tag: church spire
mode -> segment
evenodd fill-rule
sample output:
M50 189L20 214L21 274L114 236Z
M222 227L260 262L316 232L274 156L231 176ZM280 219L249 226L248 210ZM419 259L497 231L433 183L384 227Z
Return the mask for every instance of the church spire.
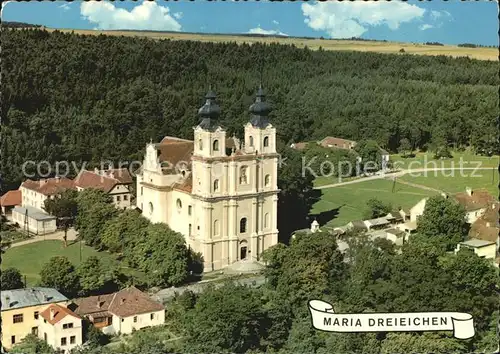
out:
M272 110L271 105L265 100L266 96L261 84L260 83L256 96L255 102L250 106L249 110L252 115L251 123L254 127L265 128L269 123L268 119L268 115Z
M210 85L209 90L205 96L206 100L204 105L198 110L198 114L201 119L199 126L204 129L209 129L213 128L217 126L217 120L220 114L220 108L216 102L216 95L214 91L213 92Z

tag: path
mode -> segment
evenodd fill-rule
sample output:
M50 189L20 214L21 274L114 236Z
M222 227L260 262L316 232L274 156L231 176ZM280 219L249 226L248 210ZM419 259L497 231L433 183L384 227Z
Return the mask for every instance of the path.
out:
M421 189L427 190L440 193L445 193L444 191L426 186L424 185L413 183L402 180L397 180L397 184L398 183Z
M156 301L163 302L170 299L174 297L176 293L180 294L188 290L192 291L194 293L198 293L202 292L205 287L215 281L219 281L215 285L215 287L223 286L225 282L218 279L214 279L212 280L208 280L202 283L197 283L188 285L181 287L175 288L177 287L166 288L159 291L150 296ZM246 285L250 287L257 287L263 285L265 282L265 277L262 275L255 275L257 276L240 279L231 280L236 284L242 285Z
M498 168L492 167L475 168L473 167L445 167L441 168L428 168L412 169L404 170L392 173L380 174L348 181L320 186L315 187L313 188L318 190L325 189L337 187L352 184L364 182L372 180L381 179L390 179L403 176L410 173L432 172L435 171L458 170L470 170L474 171L481 170L495 170Z
M51 240L57 240L64 241L64 231L56 231L56 232L44 235L37 235L30 239L14 243L11 244L9 248L22 246L24 245L42 241ZM77 233L73 228L69 228L67 232L67 241L71 241L76 240L77 234Z

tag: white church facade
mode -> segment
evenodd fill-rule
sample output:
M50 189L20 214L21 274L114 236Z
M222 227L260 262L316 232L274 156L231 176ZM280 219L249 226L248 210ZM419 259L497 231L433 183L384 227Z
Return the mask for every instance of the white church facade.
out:
M271 108L266 99L261 87L255 101L250 108L251 119L244 127L244 142L232 137L227 137L225 129L218 124L220 109L215 100L217 96L211 91L207 92L205 105L198 110L202 122L194 128L194 141L167 136L159 144L149 143L146 148L146 154L141 172L137 176L137 204L144 216L154 223L167 223L171 229L184 235L188 246L203 255L205 272L221 269L237 261L245 259L259 261L263 251L278 242L277 216L278 193L277 180L278 155L276 151L276 131L267 118Z

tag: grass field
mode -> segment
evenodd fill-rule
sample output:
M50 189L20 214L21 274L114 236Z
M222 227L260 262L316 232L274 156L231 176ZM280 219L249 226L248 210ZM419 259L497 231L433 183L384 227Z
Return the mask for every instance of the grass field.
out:
M207 42L231 42L252 44L253 43L276 43L289 45L293 44L301 49L306 46L313 50L317 50L321 46L323 50L346 51L361 51L366 52L389 53L396 54L403 48L406 54L429 55L443 55L455 57L467 57L475 59L497 61L498 59L498 50L495 48L467 48L450 45L438 46L433 46L421 44L375 41L362 41L342 40L320 39L311 39L276 37L257 37L217 34L202 34L140 31L110 31L88 30L57 29L63 32L73 32L77 34L88 35L97 35L101 34L119 36L144 37L154 39L189 40ZM46 29L49 31L54 31L54 29Z
M493 196L498 197L499 193L499 177L498 170L485 170L473 172L474 171L464 171L462 176L459 171L447 171L431 172L427 172L427 175L414 176L406 175L399 178L404 181L421 185L444 191L445 193L452 194L465 191L466 187L469 187L473 189L483 188L488 190Z
M324 214L317 219L331 219L327 224L331 226L342 226L353 220L361 220L366 209L367 201L372 198L377 198L387 203L391 203L394 208L409 208L425 197L437 194L434 192L396 183L394 193L392 192L393 182L389 180L382 179L380 180L374 180L338 187L321 190L322 194L321 200L316 203L311 211L312 214ZM321 224L323 221L318 220Z
M2 256L2 260L1 269L12 267L19 269L22 274L26 276L27 286L34 286L40 278L39 273L43 265L50 260L51 257L58 256L66 256L75 267L80 264L80 243L70 244L67 248L62 241L54 240L46 240L8 249ZM119 264L110 254L103 252L99 252L88 246L82 245L82 261L91 256L97 256L102 261L104 265Z
M398 154L391 155L390 159L395 167L400 170L404 169L432 168L452 167L459 168L460 166L460 161L463 161L463 167L482 167L480 168L489 167L498 167L500 160L499 156L486 157L473 154L470 152L459 152L453 151L452 153L453 157L449 159L439 160L435 160L433 157L434 154L430 152L424 153L423 152L417 153L415 157L411 158L403 158Z

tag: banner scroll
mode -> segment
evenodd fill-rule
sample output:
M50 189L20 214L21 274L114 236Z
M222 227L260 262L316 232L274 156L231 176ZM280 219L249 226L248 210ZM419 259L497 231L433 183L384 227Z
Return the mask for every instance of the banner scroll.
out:
M371 313L349 314L335 314L332 305L326 302L319 300L310 300L308 306L311 316L312 324L314 328L322 331L351 333L362 332L401 332L424 331L453 331L454 337L460 339L465 339L472 338L475 333L472 315L466 313L454 312L428 312L406 313Z

